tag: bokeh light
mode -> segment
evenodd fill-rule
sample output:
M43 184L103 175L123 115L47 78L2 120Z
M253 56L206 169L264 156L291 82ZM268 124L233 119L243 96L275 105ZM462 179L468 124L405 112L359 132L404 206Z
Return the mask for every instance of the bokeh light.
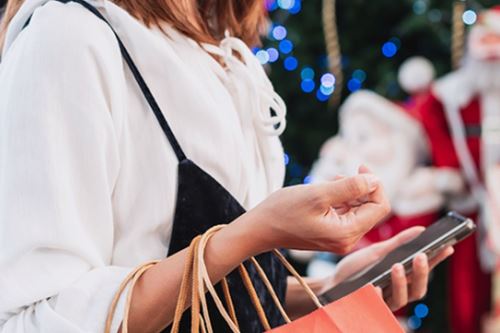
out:
M286 39L283 39L279 44L279 49L282 53L286 54L290 53L293 49L293 44L290 40Z
M429 310L428 306L422 303L420 303L416 305L414 311L415 315L420 318L424 318L428 316L429 312Z
M304 80L313 80L315 74L313 69L309 67L306 67L302 69L301 74L301 79Z
M329 87L327 87L323 85L321 85L320 88L321 93L328 96L332 94L334 90L334 87L333 86Z
M327 87L325 88L330 88L334 86L336 80L334 75L330 73L325 73L327 74L323 74L321 78L321 82L322 86Z
M468 10L463 13L462 18L463 22L468 25L471 25L475 23L477 19L477 14L472 10Z
M288 56L284 61L284 68L289 71L291 71L295 70L298 66L298 61L295 57L291 56Z
M265 50L259 50L258 52L257 50L256 56L259 61L261 64L265 64L269 62L270 58L268 52Z
M353 71L352 76L354 78L360 81L360 82L364 82L366 78L366 72L360 69L356 69L358 70Z
M315 83L313 80L309 79L306 79L301 82L301 88L304 92L308 93L312 92L315 88Z
M395 43L391 41L384 43L382 47L382 52L385 57L390 58L394 56L397 52L397 47Z
M287 35L287 30L284 26L280 25L278 25L272 28L271 34L273 38L279 41L284 39Z
M408 319L407 324L410 329L415 330L419 329L421 327L422 323L421 319L416 316L410 316Z
M267 51L269 58L269 62L271 63L276 62L279 58L279 53L277 49L275 48L268 48Z
M294 7L295 3L295 0L277 0L277 3L279 7L283 9L288 10Z
M324 102L328 100L329 98L329 96L322 93L321 90L322 89L318 89L316 93L316 97L319 101Z
M353 78L349 80L347 85L348 89L350 92L354 92L360 89L361 89L362 84L361 81L355 78Z

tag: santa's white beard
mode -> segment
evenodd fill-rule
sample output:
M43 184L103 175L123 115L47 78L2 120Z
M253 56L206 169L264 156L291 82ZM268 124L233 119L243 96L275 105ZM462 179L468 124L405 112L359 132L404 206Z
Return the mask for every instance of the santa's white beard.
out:
M471 58L469 58L465 65L463 69L465 72L471 89L475 92L480 94L485 92L498 91L500 92L500 61L482 61Z

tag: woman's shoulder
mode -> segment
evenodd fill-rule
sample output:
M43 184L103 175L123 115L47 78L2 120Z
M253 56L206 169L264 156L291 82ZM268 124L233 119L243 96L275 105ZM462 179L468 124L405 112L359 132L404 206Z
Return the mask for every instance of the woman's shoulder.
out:
M49 58L63 62L66 57L82 56L86 53L120 56L119 47L113 32L107 24L81 5L74 2L63 3L58 1L28 0L21 9L9 26L3 56L9 53L11 49L15 49L17 43L22 44L30 49L34 47L38 56L42 58Z

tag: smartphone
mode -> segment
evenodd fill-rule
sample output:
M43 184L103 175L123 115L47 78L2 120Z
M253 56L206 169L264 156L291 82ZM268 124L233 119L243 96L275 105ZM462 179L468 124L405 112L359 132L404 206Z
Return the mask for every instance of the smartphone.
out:
M450 212L443 218L428 227L419 236L405 244L400 246L389 253L378 262L366 268L329 290L319 296L320 301L324 304L328 304L341 298L368 284L372 284L383 289L385 295L390 292L391 274L391 269L394 264L399 263L403 264L407 274L410 274L412 269L412 262L415 256L420 253L425 253L430 260L445 247L456 244L470 235L476 230L476 226L472 220L464 217L454 212Z

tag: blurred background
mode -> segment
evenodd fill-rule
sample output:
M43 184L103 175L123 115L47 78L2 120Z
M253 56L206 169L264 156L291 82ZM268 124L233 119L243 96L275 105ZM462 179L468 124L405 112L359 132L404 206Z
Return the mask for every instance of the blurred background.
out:
M468 186L459 171L435 168L440 162L440 150L452 149L435 141L428 125L433 123L433 107L443 108L442 104L433 100L431 89L436 80L462 67L467 51L467 33L478 22L482 11L498 5L499 1L405 0L398 1L386 0L369 1L363 0L338 1L328 0L266 0L270 23L262 45L252 50L267 70L276 89L288 105L287 128L282 137L287 168L286 186L327 179L335 173L355 171L345 165L347 159L354 164L366 158L383 177L394 199L395 212L386 225L378 228L365 239L361 246L387 238L412 225L427 225L453 206L448 199ZM433 276L428 297L402 311L398 314L409 332L500 332L499 326L484 324L495 301L489 297L493 292L491 270L480 268L476 240L462 247L456 257L464 263L459 267L448 262L438 267ZM291 257L304 274L315 275L327 274L340 258L324 253L292 253ZM401 141L401 147L390 148L393 152L376 152L390 162L378 162L368 141L389 147L395 141ZM459 270L481 271L471 278ZM359 129L352 129L349 118L356 119ZM429 189L437 183L445 184L439 190ZM418 190L404 191L407 183ZM407 202L397 200L397 196L408 198ZM481 284L486 290L475 291ZM471 256L470 263L463 261ZM420 197L413 197L419 190Z

